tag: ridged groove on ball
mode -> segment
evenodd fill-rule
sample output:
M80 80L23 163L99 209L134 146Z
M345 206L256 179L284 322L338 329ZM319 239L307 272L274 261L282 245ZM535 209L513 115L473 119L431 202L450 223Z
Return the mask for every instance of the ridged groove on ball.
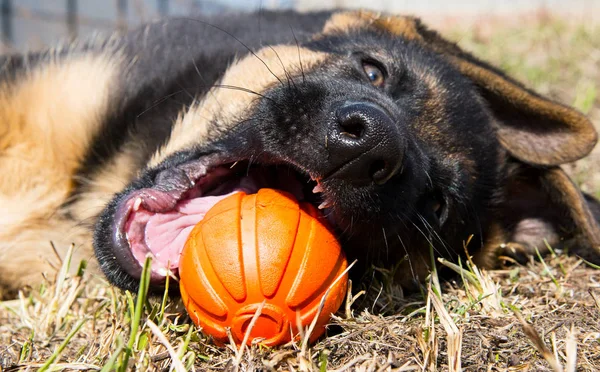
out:
M265 297L270 297L274 296L281 283L284 274L290 259L295 242L301 217L299 205L295 202L287 198L277 198L268 200L264 197L255 199L255 209L256 215L255 232L257 260L257 270L259 274L261 288L262 292ZM276 248L272 244L258 238L272 233L277 231L274 237L277 241ZM269 220L268 224L258 222L262 220ZM275 214L278 218L272 218Z
M210 249L204 249L216 275L227 291L237 302L243 302L247 296L242 244L241 228L239 223L232 223L231 214L239 215L241 202L244 195L242 193L233 195L229 198L224 199L221 203L217 203L206 215L202 221L203 227L201 231L204 247L220 247L220 250Z

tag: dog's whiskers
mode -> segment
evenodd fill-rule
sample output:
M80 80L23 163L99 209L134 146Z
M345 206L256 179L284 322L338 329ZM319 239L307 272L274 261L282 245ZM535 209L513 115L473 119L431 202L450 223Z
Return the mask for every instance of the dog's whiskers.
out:
M418 279L417 275L414 271L414 269L412 265L412 260L409 253L407 248L400 234L397 234L400 244L405 253L405 258L408 262L409 267L413 280L418 281Z
M389 256L389 246L385 230L385 227L382 227L382 232L385 246L386 252L385 250L386 256L385 254L386 260Z
M139 118L146 113L151 110L155 108L166 101L170 98L182 92L182 90L179 90L158 99L152 104L147 108L137 115L136 118Z
M291 74L287 71L285 66L279 55L279 53L271 46L268 47L274 52L280 63L286 77L288 84L288 89L291 89L292 84L294 88L298 92L298 88L292 78Z
M194 68L198 76L202 81L205 87L209 86L209 85L199 69L194 58L191 58L191 61ZM223 105L214 93L213 89L209 89L208 92L215 100L220 107L222 109L223 109Z
M274 77L279 81L282 86L286 86L283 82L271 69L266 62L257 55L254 51L238 38L234 35L227 31L213 24L198 19L187 17L176 17L178 18L195 22L214 28L224 33L232 38L239 43L252 55L257 58Z
M292 26L290 24L290 29L291 31L297 47L298 55L298 59L300 70L302 75L303 83L307 82L306 81L305 72L304 74L303 66L301 58L300 50L300 46L295 34Z
M436 230L421 214L417 212L417 217L421 220L428 232L434 236L436 240L440 242L443 247L448 255L449 258L453 256L453 255L449 247L445 241L439 234Z

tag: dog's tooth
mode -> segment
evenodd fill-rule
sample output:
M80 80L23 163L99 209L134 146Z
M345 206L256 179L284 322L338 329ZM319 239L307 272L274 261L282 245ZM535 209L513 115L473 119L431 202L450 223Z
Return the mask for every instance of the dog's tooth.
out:
M139 209L143 201L142 198L138 197L135 201L133 205L133 210L137 212Z
M318 184L313 188L312 192L316 194L316 193L320 193L324 191L321 185L322 184Z
M318 207L318 209L325 209L331 207L332 203L329 201L325 201L321 203Z

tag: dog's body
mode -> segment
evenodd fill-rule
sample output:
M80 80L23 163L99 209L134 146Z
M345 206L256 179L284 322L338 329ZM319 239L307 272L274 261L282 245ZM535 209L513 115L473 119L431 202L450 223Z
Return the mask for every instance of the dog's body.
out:
M465 254L463 243L474 236L467 248L481 266L494 266L500 253L519 257L550 245L563 245L594 261L600 260L600 231L592 211L600 211L595 201L579 192L558 165L584 157L596 143L596 133L587 119L576 111L542 98L438 36L415 19L351 12L303 14L263 12L261 16L245 15L209 19L174 19L149 25L120 36L33 55L3 57L0 111L0 288L13 289L39 282L59 265L52 244L60 255L74 242L75 258L97 262L112 283L128 288L135 288L145 254L154 255L152 281L158 289L168 269L176 273L179 252L188 231L219 198L235 191L255 192L260 186L282 189L299 198L321 206L348 254L364 264L371 262L401 263L397 279L406 286L424 279L431 263L430 249L452 261Z

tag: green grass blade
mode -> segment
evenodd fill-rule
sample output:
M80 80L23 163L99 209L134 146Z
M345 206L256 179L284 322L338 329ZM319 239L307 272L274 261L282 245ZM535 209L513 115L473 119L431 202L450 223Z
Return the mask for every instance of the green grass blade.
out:
M58 357L66 347L71 340L77 333L88 319L85 318L80 320L66 337L65 339L59 346L45 363L40 367L39 372L43 372L47 371L52 364Z
M164 318L165 309L167 304L169 289L170 279L170 275L166 275L165 285L165 289L164 291L158 318L159 325L162 325Z
M150 282L151 264L152 258L148 256L144 264L141 277L133 315L131 321L131 330L129 339L121 368L123 372L127 369L128 362L133 350L134 345L136 340L144 306Z
M191 338L194 328L191 326L190 326L186 335L184 341L178 354L179 359L183 359L184 355L185 355L190 342Z
M544 270L548 275L551 279L557 289L560 289L560 285L558 281L552 273L550 269L543 258L537 247L534 249L539 260L542 264L544 268Z
M600 271L600 266L588 261L584 259L581 260L587 265L595 269L599 269Z
M125 345L121 337L118 337L117 347L113 352L111 356L107 361L103 367L100 372L108 372L116 369L116 362L118 357L119 357L125 346Z

